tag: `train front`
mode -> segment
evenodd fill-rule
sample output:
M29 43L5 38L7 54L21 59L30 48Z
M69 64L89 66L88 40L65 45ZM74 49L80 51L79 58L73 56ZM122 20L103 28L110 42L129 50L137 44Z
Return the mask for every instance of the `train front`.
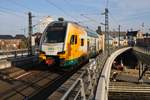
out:
M55 21L51 23L50 23L45 30L41 39L40 46L40 50L39 59L40 63L43 63L48 65L59 64L60 64L60 60L63 59L63 55L65 54L64 48L65 44L66 33L67 27L67 23L63 21Z

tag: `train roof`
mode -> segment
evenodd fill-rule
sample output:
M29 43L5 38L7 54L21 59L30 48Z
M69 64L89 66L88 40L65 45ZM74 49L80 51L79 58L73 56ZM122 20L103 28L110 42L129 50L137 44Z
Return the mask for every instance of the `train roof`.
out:
M48 26L56 24L56 26L59 25L67 25L69 23L74 24L80 26L84 28L84 27L76 22L70 21L55 21L51 22Z
M60 26L66 26L67 24L67 22L65 21L55 21L51 22L48 26L57 26L55 27Z
M69 21L55 21L51 22L48 26L52 25L57 26L65 26L69 23L70 23L83 27L87 32L88 36L94 37L98 37L97 31L96 33L95 31L88 29L90 28L86 28L79 24L75 22Z
M98 34L94 31L87 29L86 29L88 36L94 37L98 37Z

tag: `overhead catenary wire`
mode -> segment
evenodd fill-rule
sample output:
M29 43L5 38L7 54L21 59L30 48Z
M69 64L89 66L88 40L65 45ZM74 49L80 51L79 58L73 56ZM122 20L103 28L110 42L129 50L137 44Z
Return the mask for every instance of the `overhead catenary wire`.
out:
M110 16L110 18L115 22L113 23L117 23L118 26L119 24L118 20L116 20L116 19L111 12L109 12Z
M15 11L15 10L4 7L0 6L0 10L1 9L13 12L20 13L20 12Z
M24 14L16 12L12 10L6 8L0 7L0 12L3 13L7 14L14 15L20 18L22 17L26 17L22 15Z
M87 16L89 15L101 15L98 13L89 13L91 14L87 13L89 14L85 13L83 14L79 14L80 16L85 18L89 20L88 21L96 24L100 24L94 19ZM69 0L64 0L62 1L66 2L66 4L72 5L71 1L70 3ZM81 20L81 21L78 22L81 23L82 22L83 23L85 22ZM81 18L80 17L80 19L81 19ZM86 22L87 22L87 21L86 20Z
M73 19L74 20L78 22L78 19L77 19L66 12L66 11L59 7L54 3L49 0L45 0L46 2L56 8L61 11L66 15Z
M117 21L119 20L115 20L117 19L111 14L113 13L109 12L110 17L112 21L113 21L116 26L115 26L118 30L118 26L122 24Z
M116 26L120 25L119 21L115 18L110 10L108 12L111 20L115 23L113 24L116 24ZM106 7L108 10L109 4L109 0L106 0Z
M29 10L31 12L33 12L38 13L38 12L30 8L25 6L25 5L19 3L13 0L10 0L6 2L9 2L19 7ZM2 7L4 9L9 11L13 11L10 13L14 12L12 13L18 13L17 16L19 14L26 15L29 13L26 12L22 13L15 11L11 9ZM35 17L34 19L34 20L39 21L39 17L38 19L35 19L36 18L40 16L37 15L33 17ZM23 16L25 17L27 16Z
M125 19L117 20L110 11L109 13L111 17L110 17L112 20L116 25L118 28L118 24L119 25L126 27L128 26L126 25L125 24L123 21L128 22L126 21L130 21L132 20L128 20L133 18L131 17L127 20L128 19ZM139 16L133 16L134 19Z
M2 15L7 14L15 16L20 19L24 19L21 17L25 17L26 18L27 17L26 14L18 12L14 10L8 8L0 7L0 16L4 16ZM34 27L38 25L39 24L35 24L35 25L32 26ZM28 27L24 28L27 29L27 28Z
M99 24L96 20L89 17L86 15L91 15L91 14L78 14L83 18L84 16L84 19L77 22L80 24L84 27L89 28L90 26L91 29L95 29L97 27L94 27L98 24ZM62 1L67 2L65 3L71 5L73 4L68 1L69 0L64 0ZM91 22L95 24L89 24L88 26L84 24L87 22ZM100 15L97 13L92 13L93 16L94 15ZM85 20L86 17L87 20ZM81 18L80 17L80 19L81 19Z
M108 8L109 4L109 0L106 0L106 8Z
M5 7L0 6L0 9L3 10L9 11L17 13L20 13L16 11Z
M38 12L24 5L17 2L13 0L12 0L7 1L17 6L25 9L30 10L30 12L36 12L36 13Z
M0 11L0 15L3 15L3 12Z
M84 15L85 14L81 14L79 15L87 19L88 19L92 22L98 24L99 24L96 20Z
M111 17L109 17L113 20L111 21L115 21L113 22L117 25L123 24L124 27L124 25L126 26L128 25L125 25L126 24L124 23L129 22L140 19L141 18L146 15L150 15L150 12L148 11L144 12L140 12L139 14L139 12L135 14L127 15L131 17L127 18L121 18L121 17L116 19L110 11L109 12L109 13Z
M69 5L71 8L73 6L72 3L71 3L67 0L62 0L67 4L65 5ZM80 20L77 21L80 22L82 20L78 21ZM81 19L81 18L80 17L80 19Z
M84 15L94 15L92 16L96 15L96 16L101 14L97 13L84 13Z

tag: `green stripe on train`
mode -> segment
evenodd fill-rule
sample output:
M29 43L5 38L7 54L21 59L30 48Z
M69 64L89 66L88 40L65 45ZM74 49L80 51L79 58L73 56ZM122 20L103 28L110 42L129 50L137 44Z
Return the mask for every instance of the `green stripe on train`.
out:
M77 65L79 63L78 60L79 59L71 59L73 60L69 60L65 61L64 66L63 64L64 68L69 68L73 65Z

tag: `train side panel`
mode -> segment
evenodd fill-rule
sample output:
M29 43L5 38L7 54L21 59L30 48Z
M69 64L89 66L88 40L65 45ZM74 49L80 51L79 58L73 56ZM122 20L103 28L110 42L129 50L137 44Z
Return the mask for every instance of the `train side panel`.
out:
M66 53L67 54L63 57L63 55L58 55L63 58L64 58L64 61L61 61L61 65L66 66L80 64L78 63L82 62L83 58L86 58L87 54L87 34L82 27L76 25L71 23L69 23L68 26L67 34L65 44L66 44L64 50L65 48Z
M98 34L90 32L91 31L87 31L88 37L88 45L89 43L88 48L88 52L89 58L94 57L99 53L100 47L100 43Z
M97 55L102 48L102 40L100 36L94 32L92 31L90 31L75 23L71 22L61 21L62 22L56 21L52 23L51 23L45 31L45 32L42 37L40 45L40 48L41 52L39 56L39 59L47 64L52 64L52 62L56 63L60 65L60 67L69 68L69 66L76 65L78 65L85 61L86 61L91 57L93 57Z

